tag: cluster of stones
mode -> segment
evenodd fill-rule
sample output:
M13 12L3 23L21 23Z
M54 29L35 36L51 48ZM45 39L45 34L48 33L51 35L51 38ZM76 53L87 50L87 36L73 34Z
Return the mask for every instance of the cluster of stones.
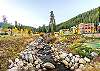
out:
M46 45L43 41L43 39L42 38L38 38L37 40L31 43L29 43L31 44L26 47L26 50L22 51L20 54L19 58L15 58L15 60L14 61L10 60L9 61L9 65L10 63L9 68L7 71L44 71L48 69L54 69L55 67L52 63L48 62L45 62L38 57L43 55L42 54L38 54L39 50L43 48L44 45Z
M34 41L35 42L29 43L31 44L27 46L25 50L21 52L19 58L15 58L14 62L13 60L9 60L9 69L6 71L47 71L51 69L51 71L53 70L54 71L53 69L55 69L58 67L54 64L64 64L64 68L69 69L73 71L75 70L76 71L81 71L85 69L85 65L88 63L90 63L90 59L86 57L82 58L78 55L73 55L72 53L68 53L64 51L54 47L52 47L45 43L44 42L42 37L39 37L39 38ZM62 71L62 70L55 70L58 71ZM97 55L94 53L91 54L94 55L94 54ZM63 71L67 71L68 70L64 70Z
M54 54L52 55L55 61L56 62L60 64L61 63L63 63L64 64L66 68L70 68L70 70L71 70L75 71L73 70L77 71L81 71L85 69L85 65L88 63L90 63L90 59L86 57L83 58L78 55L74 55L71 53L67 53L61 50L59 50L56 48L52 47L52 50Z

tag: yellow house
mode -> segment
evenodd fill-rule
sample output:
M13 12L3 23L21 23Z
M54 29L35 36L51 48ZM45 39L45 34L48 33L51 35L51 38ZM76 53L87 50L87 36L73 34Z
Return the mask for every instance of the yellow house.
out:
M73 34L80 34L80 30L78 26L74 26L70 28L72 29L71 30Z

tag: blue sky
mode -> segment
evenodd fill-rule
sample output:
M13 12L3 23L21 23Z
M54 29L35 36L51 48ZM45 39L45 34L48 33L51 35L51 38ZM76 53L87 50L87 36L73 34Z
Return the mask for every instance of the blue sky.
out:
M79 14L92 9L100 6L100 0L0 0L0 20L2 19L1 17L2 15L6 15L9 22L12 22L14 25L14 21L16 20L22 24L25 25L27 25L35 27L42 26L43 24L48 25L49 23L49 17L51 9L53 12L54 10L55 20L56 18L56 23L58 24L67 20Z

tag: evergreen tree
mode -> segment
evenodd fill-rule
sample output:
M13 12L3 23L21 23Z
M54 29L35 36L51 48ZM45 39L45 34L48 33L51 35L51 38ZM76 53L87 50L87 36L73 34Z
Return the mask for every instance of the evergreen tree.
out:
M50 23L49 28L49 30L51 26L51 32L55 32L56 30L56 25L54 17L53 11L49 12L51 13L50 16L50 20L49 25Z
M51 31L51 25L49 23L48 30L49 34Z
M47 33L46 28L44 24L42 28L44 29L42 31L46 33L46 31Z

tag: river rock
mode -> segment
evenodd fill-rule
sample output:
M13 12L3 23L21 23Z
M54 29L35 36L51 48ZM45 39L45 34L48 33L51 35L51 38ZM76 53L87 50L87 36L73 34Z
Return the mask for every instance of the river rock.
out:
M29 54L29 62L32 63L33 63L33 59L32 54Z
M70 61L73 63L76 61L73 59Z
M68 66L68 62L66 60L62 60L62 64L63 63L67 66Z
M14 63L10 63L9 68L12 68L14 65Z
M72 62L71 61L68 65L70 68L72 66Z
M6 70L9 71L18 71L18 67L13 67L13 68Z
M74 70L74 66L73 66L69 69Z
M16 63L20 61L19 60L18 58L15 58L15 61Z
M75 69L75 71L82 71L82 70L78 68L79 69Z
M79 68L83 70L85 69L85 66L82 64L80 64Z
M83 59L87 62L90 62L90 59L86 57Z
M78 55L74 55L78 58L80 58L80 56Z
M86 62L82 57L79 61L79 63L85 64Z
M52 63L48 62L42 65L46 68L53 69L56 67L52 64Z
M24 70L22 71L28 71L29 67L28 69L28 66L24 66L22 69Z
M92 51L91 56L95 57L99 55L95 52L93 52Z
M28 61L28 54L25 54L25 60Z
M59 61L60 57L57 55L54 57L57 58Z
M42 69L37 70L40 71L42 71Z
M71 53L69 53L69 56L72 57L74 55Z
M79 68L78 67L78 63L75 63L74 66L75 69Z
M63 59L68 55L65 53L63 53L59 55L61 59Z
M39 69L41 67L39 63L37 66L36 64L36 68Z
M75 62L77 62L81 59L79 57L75 57Z
M23 61L21 60L17 62L18 67L22 67L23 65Z
M34 63L36 65L39 63L37 59Z
M9 63L13 63L13 62L10 58L8 61Z
M67 57L64 59L68 62L70 62L70 59L71 58Z

